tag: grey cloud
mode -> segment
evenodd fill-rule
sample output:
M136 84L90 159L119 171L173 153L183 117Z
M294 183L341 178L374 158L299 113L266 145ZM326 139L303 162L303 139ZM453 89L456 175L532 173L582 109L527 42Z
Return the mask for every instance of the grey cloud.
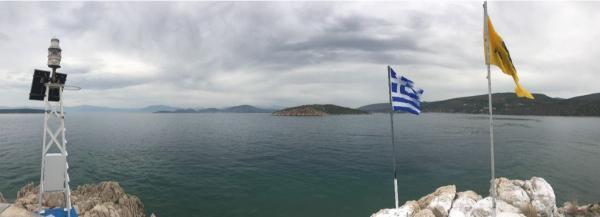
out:
M485 92L482 38L482 10L480 2L433 3L426 2L371 3L237 2L0 2L0 49L11 52L0 57L0 75L28 72L22 76L1 80L0 84L12 93L27 90L30 69L44 67L49 37L56 36L61 39L64 63L63 70L69 74L69 82L82 87L103 103L136 106L147 104L170 104L178 106L225 106L240 102L265 105L290 105L306 103L327 102L353 106L385 100L385 65L392 65L426 89L425 100L433 100ZM579 25L590 26L600 20L594 12L600 7L599 3L536 3L490 2L490 13L497 29L507 42L521 76L523 85L536 92L544 92L554 96L568 97L579 93L600 92L590 81L597 78L595 59L600 53L593 42L600 32L592 28L574 28ZM505 92L513 89L509 79L494 69L495 90ZM564 72L578 72L577 88L561 83ZM80 95L73 95L75 103L86 102Z
M0 41L8 41L10 38L5 34L1 32L0 33Z
M82 76L75 74L77 75L68 76L69 80L68 84L90 90L99 90L116 89L128 87L148 83L154 80L148 79L122 78L123 77L104 77L100 76L96 77L90 77Z
M426 50L418 48L416 39L407 37L403 38L376 38L367 36L355 35L351 34L345 35L341 35L323 34L323 35L312 38L302 42L286 44L282 48L282 50L303 51L321 51L325 50L340 51L354 51L377 52L385 52L391 50Z

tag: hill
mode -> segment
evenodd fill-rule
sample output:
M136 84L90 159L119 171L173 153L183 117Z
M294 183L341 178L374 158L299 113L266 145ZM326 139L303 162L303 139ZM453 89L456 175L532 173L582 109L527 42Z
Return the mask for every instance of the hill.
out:
M176 109L172 111L157 111L153 113L268 113L273 112L273 110L267 109L258 108L253 106L247 105L238 105L240 106L235 106L229 107L222 109L213 108L197 109Z
M151 105L143 108L137 109L138 110L141 112L150 112L165 111L173 111L178 109L180 109L175 107L163 105Z
M25 113L29 114L34 113L44 113L44 110L42 109L21 108L14 108L16 109L10 108L3 108L5 109L0 109L0 114L8 114Z
M263 109L248 105L238 105L240 106L235 106L227 108L221 110L221 112L232 113L270 113L274 111L275 110Z
M365 111L373 113L387 113L391 110L390 109L389 103L378 103L374 104L371 104L359 107L359 108L356 109L360 110Z
M600 116L600 93L593 94L566 99L549 97L543 94L533 94L536 100L531 100L519 98L513 93L497 93L493 95L493 105L495 114L513 115L540 115L563 116ZM488 112L488 94L483 95L455 98L446 100L422 103L422 112L428 112L455 113L461 113L484 114ZM372 112L389 112L389 103L379 103L363 106L357 109Z
M314 104L312 105L305 105L294 107L286 108L279 111L274 112L273 115L278 116L314 116L335 115L339 115L362 114L368 114L368 112L360 110L345 107L329 104L322 105L318 104Z
M162 105L154 105L148 106L141 108L116 108L99 106L87 105L79 105L81 106L65 107L65 112L73 112L77 113L86 112L116 112L139 113L150 113L160 111L173 111L179 109L174 107Z

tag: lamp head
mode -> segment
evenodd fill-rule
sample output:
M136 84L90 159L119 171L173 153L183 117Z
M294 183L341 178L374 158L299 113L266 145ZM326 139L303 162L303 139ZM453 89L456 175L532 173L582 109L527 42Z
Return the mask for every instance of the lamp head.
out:
M52 38L50 47L48 49L48 67L53 68L53 69L60 68L61 56L61 52L62 50L59 45L59 40L56 38Z

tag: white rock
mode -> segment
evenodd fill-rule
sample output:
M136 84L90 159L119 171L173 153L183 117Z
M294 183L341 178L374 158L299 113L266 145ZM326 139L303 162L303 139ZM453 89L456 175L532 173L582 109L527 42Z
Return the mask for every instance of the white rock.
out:
M491 216L492 212L492 197L487 197L481 200L480 200L474 205L469 213L469 217L486 217ZM497 199L496 202L496 211L497 216L504 215L509 216L513 214L507 214L510 213L517 214L521 214L516 216L523 216L520 211L520 209L507 203L503 200Z
M529 207L530 199L527 192L520 186L524 185L524 181L516 180L512 181L505 178L499 178L495 180L497 198L501 199L510 204L518 208L523 212Z
M481 196L476 193L472 191L464 191L466 192L461 192L457 193L456 199L454 201L452 205L452 207L449 213L449 217L467 217L469 213L472 208L477 202L477 201L481 200Z
M523 187L525 183L525 181L521 180L512 180L513 184L519 186L519 187Z
M518 213L502 212L498 213L497 213L496 217L526 217L525 215Z
M422 210L421 210L412 217L436 217L433 212L429 209L424 209Z
M523 217L527 216L548 217L560 217L569 216L569 212L576 213L585 213L600 217L600 203L583 206L574 208L566 205L559 210L556 206L556 201L554 192L552 186L546 182L543 178L534 177L529 180L511 180L504 178L495 179L496 192L498 197L496 200L496 217ZM487 217L492 215L492 197L487 197L483 199L474 192L470 191L462 192L456 194L456 187L453 185L439 187L435 192L423 197L416 202L410 200L410 209L407 205L409 202L399 209L383 209L371 217L430 217L434 216L441 217Z
M425 208L430 209L433 213L437 213L442 216L448 216L449 211L452 206L452 204L456 195L456 185L449 185L438 188L434 193L428 195L421 198L418 202L421 208Z
M412 216L417 213L420 209L418 203L415 201L407 201L406 203L397 209L393 208L389 209L382 209L376 213L371 215L371 217L408 217Z
M533 177L529 182L531 183L530 186L525 185L525 190L529 195L531 199L531 204L535 209L540 217L550 217L557 214L557 210L554 191L550 184L546 182L543 178Z

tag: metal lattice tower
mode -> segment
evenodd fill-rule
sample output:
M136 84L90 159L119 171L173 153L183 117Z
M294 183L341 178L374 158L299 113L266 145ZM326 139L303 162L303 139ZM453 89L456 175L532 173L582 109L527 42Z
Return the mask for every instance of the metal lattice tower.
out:
M44 193L50 193L61 192L64 196L64 207L67 216L71 217L72 206L71 205L71 191L69 185L69 181L67 157L68 157L65 123L64 122L65 116L63 104L63 91L65 88L66 74L56 72L57 68L60 68L61 54L62 49L60 48L58 39L53 38L48 49L48 67L52 68L53 72L35 69L31 89L29 100L43 100L45 109L44 114L44 120L41 163L41 169L37 210L39 214L44 215L46 211L43 206Z
M42 205L43 193L48 192L62 192L65 198L67 211L70 217L71 205L70 191L67 158L68 154L67 149L67 141L65 136L65 132L63 98L63 93L64 85L56 83L46 83L46 95L44 99L45 108L44 123L44 132L42 148L42 152L41 171L38 201L38 205L41 213L43 207ZM48 100L50 88L57 89L60 97L57 103ZM59 152L51 152L51 147L56 147Z

